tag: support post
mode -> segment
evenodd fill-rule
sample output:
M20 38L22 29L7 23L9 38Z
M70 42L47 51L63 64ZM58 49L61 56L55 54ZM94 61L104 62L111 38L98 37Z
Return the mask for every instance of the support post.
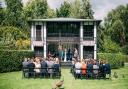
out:
M31 49L33 52L34 48L33 42L34 38L34 24L32 22L31 29Z
M47 54L46 47L47 47L46 42L46 33L47 35L46 30L46 22L44 22L44 35L43 33L44 39L44 58L48 57L47 56Z
M80 50L80 58L82 61L83 57L83 22L81 22L80 25L80 48L79 46Z
M94 59L97 59L97 28L96 23L95 21L94 28L94 44L95 42L94 47Z

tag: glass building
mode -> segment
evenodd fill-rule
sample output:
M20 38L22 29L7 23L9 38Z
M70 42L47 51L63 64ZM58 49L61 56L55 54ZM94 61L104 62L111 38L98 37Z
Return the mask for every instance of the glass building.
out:
M58 47L61 46L62 46L63 49L71 49L77 48L79 55L79 56L81 59L86 58L92 58L96 59L97 57L97 29L101 21L102 20L87 19L83 19L65 18L53 18L49 19L33 19L28 22L30 22L31 30L31 49L35 51L35 55L40 56L47 57L47 55L49 51L53 54L54 54L58 51Z

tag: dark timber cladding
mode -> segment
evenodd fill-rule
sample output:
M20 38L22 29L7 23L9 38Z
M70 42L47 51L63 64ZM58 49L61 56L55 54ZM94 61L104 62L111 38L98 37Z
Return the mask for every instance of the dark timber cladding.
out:
M102 20L88 19L83 19L65 18L52 18L50 19L33 19L29 21L31 26L31 49L35 51L37 54L41 54L42 56L46 57L49 51L50 51L53 53L57 52L59 44L60 45L66 49L70 49L77 48L79 52L79 55L81 59L86 58L92 58L96 59L97 57L97 43L96 45L97 37L97 28L101 21Z

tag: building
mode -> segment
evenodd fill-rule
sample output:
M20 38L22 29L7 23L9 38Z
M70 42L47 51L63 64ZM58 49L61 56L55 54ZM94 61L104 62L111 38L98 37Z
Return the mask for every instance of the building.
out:
M97 29L101 21L102 20L87 19L83 19L65 18L53 18L51 19L33 19L29 21L31 26L31 49L34 50L36 55L41 55L44 57L46 57L49 51L53 53L54 53L58 50L58 46L60 46L60 44L63 48L67 49L71 48L69 49L77 48L79 53L79 55L81 59L86 58L92 58L96 59L97 57Z

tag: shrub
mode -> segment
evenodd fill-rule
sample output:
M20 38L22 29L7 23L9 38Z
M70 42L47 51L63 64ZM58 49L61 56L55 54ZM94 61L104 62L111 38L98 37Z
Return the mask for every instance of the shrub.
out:
M21 70L22 66L22 62L25 56L26 57L31 57L35 54L34 53L33 51L4 51L0 50L0 72L4 72L17 71Z
M120 53L115 53L117 54L113 53L98 53L98 59L102 59L100 60L104 59L102 60L108 60L108 61L110 64L112 68L119 68L124 66L124 62L127 58L127 56Z

